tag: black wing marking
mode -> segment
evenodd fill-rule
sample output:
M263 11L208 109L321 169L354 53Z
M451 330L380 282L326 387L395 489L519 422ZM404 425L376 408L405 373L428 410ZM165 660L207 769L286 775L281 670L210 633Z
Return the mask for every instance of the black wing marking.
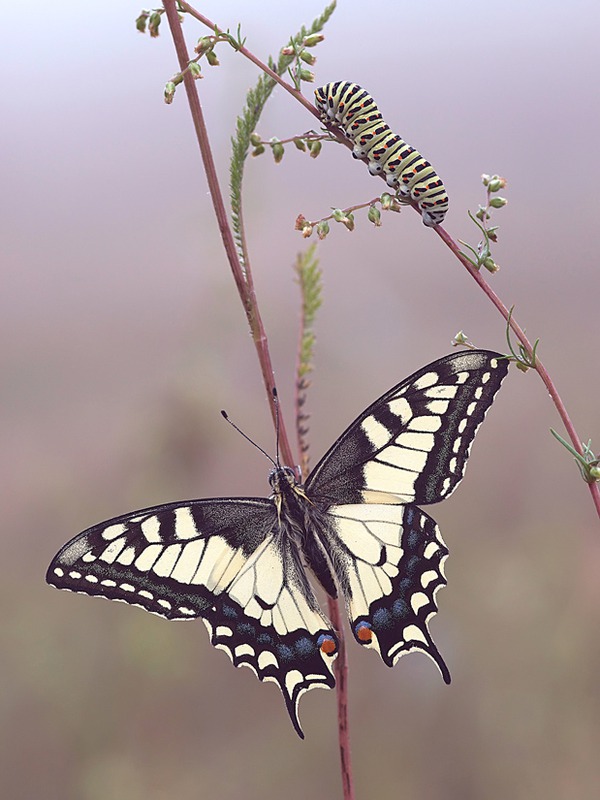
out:
M427 621L437 612L436 593L446 583L443 567L448 552L435 521L415 506L364 504L331 506L328 516L331 523L327 543L338 579L344 591L352 631L357 641L364 646L375 648L389 668L394 666L400 657L411 651L419 650L431 657L438 667L445 682L450 683L449 671L430 635Z
M473 350L450 355L423 368L393 388L367 408L338 439L311 473L306 484L307 494L313 499L332 504L351 503L435 503L450 495L462 479L473 439L508 369L508 361L497 353Z
M227 653L235 666L249 666L261 681L275 681L279 686L296 732L303 738L298 716L299 697L308 689L335 686L332 664L338 650L338 641L303 574L293 540L280 536L275 507L271 500L234 498L196 501L158 506L118 517L84 531L64 546L49 566L46 581L59 588L126 602L170 619L202 618L208 628L212 644Z

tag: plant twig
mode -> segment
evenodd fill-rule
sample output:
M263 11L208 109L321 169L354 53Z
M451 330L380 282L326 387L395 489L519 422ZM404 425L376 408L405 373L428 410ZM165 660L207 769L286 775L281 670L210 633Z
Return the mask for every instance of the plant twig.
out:
M298 451L300 455L300 467L304 480L308 477L309 468L308 415L305 407L310 383L309 376L313 369L314 346L316 339L313 328L316 313L321 305L321 292L322 288L321 273L315 253L316 247L313 243L304 253L299 253L296 260L295 269L301 294L301 310L296 364L295 397L296 434Z
M312 369L312 361L315 337L312 328L315 315L321 303L321 276L317 261L314 256L315 244L304 253L299 255L295 265L302 296L302 304L296 374L296 419L298 446L301 456L302 478L306 479L308 475L308 446L306 438L308 416L304 408L309 385L307 376ZM343 623L338 600L328 596L328 615L334 629L338 632L339 648L338 656L334 664L338 722L338 736L343 793L344 800L354 800L354 790L348 716L348 668Z
M235 49L245 57L255 64L259 69L270 77L286 91L290 94L321 122L320 115L313 103L308 100L291 84L287 82L271 68L263 62L244 46L242 45ZM183 0L179 0L179 6L193 17L212 30L215 31L215 24ZM337 130L331 129L337 140L345 143L345 138Z
M189 58L174 0L164 0L164 6L175 45L193 120L212 198L227 256L251 329L262 371L272 415L275 423L274 393L274 381L267 339L261 319L253 286L242 223L239 242L245 260L243 266L239 259L234 238L228 220L216 173L195 81L187 67ZM338 633L340 652L334 667L337 679L338 731L341 762L343 791L345 800L354 800L347 708L347 666L342 623L337 599L328 598L329 613L333 627ZM239 50L278 83L293 95L318 117L316 110L297 90L287 84L272 70L257 59L241 45ZM282 417L280 417L280 446L284 462L291 466L294 462ZM214 30L216 26L185 3L180 1L179 5L202 22Z
M342 634L343 630L343 623L340 612L338 600L328 596L328 615L334 629L338 632L339 646L339 653L334 665L334 670L336 678L336 690L338 717L338 735L343 793L344 800L354 800L354 789L348 719L348 668L345 644L345 638Z
M461 251L458 244L442 226L438 225L434 229L438 235L469 273L506 321L508 325L520 342L532 361L532 368L536 370L544 384L559 414L575 450L579 455L584 456L583 446L556 387L549 374L530 341L512 313L504 304L485 279L482 274ZM587 484L598 515L600 518L600 485L596 482Z
M249 324L260 364L272 418L275 425L276 415L273 390L275 386L274 376L267 338L258 307L252 283L248 282L237 255L235 244L218 179L197 89L197 85L189 71L184 74L184 83L196 134L206 174L209 189L226 254ZM164 6L176 50L180 68L183 73L189 62L189 56L176 6L175 0L164 0ZM283 418L279 416L281 453L285 463L291 465L295 463ZM245 270L247 275L250 266L246 263Z

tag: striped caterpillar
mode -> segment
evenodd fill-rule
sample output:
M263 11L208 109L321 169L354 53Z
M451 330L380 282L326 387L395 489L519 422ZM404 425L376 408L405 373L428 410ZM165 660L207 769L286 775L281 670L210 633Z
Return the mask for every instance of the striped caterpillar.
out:
M408 144L386 124L375 102L365 89L354 83L340 81L327 84L315 90L316 106L324 121L337 123L354 145L353 157L367 159L370 173L374 175L384 175L389 186L393 188L402 199L416 203L425 225L430 227L441 223L447 211L449 200L443 183L430 163L414 148Z

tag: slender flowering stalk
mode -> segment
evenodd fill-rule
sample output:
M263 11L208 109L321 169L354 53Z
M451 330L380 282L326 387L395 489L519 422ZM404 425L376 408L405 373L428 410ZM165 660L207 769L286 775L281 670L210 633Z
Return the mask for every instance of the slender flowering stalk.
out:
M476 269L461 251L458 244L443 227L438 225L435 229L437 234L465 268L506 321L508 325L522 345L532 361L532 368L536 370L547 389L550 396L562 420L574 448L580 455L584 457L584 448L555 385L536 352L534 357L534 347L531 343L511 312L493 290L480 271ZM600 518L600 485L596 482L587 484L598 515Z
M164 4L177 52L194 124L207 174L207 178L227 256L243 304L256 346L273 418L275 414L273 403L273 374L266 335L262 323L253 286L252 271L246 257L247 249L242 241L244 255L242 263L236 250L235 241L228 220L215 171L201 108L193 78L189 66L189 60L174 0L165 0ZM463 265L484 293L504 318L532 361L531 365L541 377L557 409L576 452L584 457L584 449L552 379L519 324L479 271L461 251L458 244L439 224L435 229L437 234ZM348 800L354 797L347 721L347 668L339 608L335 600L329 599L329 614L334 628L340 632L340 654L335 666L338 688L338 723L344 797ZM351 149L352 145L335 125L321 119L316 107L299 92L300 82L296 74L293 86L245 47L243 42L237 42L235 48L315 116L336 140ZM215 24L184 1L180 0L177 6L213 31L217 30ZM294 463L284 424L281 420L281 449L284 460L289 464ZM588 484L597 512L600 517L600 486L594 482ZM258 147L272 144L277 160L281 160L282 146L287 140L260 143ZM351 229L353 220L349 218L343 223ZM378 220L373 213L369 220L378 225ZM320 223L326 227L328 217ZM351 213L358 206L345 210ZM311 227L308 222L301 230ZM414 203L415 211L421 213ZM304 80L313 80L305 75Z
M251 266L246 263L243 270L236 251L235 244L218 179L196 84L190 72L185 70L190 60L176 7L175 0L165 0L164 5L183 77L191 113L206 173L207 181L226 254L247 318L253 337L262 373L273 421L275 424L276 414L274 396L275 381L267 338L260 314L252 281L247 279ZM294 465L294 459L283 419L280 417L280 441L281 453L285 463Z
M345 644L345 637L339 635L339 653L334 665L336 680L336 691L338 714L338 736L343 793L344 800L355 800L354 790L348 719L348 667ZM343 624L338 601L328 596L328 612L330 620L334 629L340 633L343 629Z
M268 65L263 62L244 46L242 45L236 48L238 52L247 58L291 95L321 122L319 113L311 101L306 99L302 93L294 86L286 81L272 69ZM178 5L186 12L212 30L216 27L214 23L183 0L179 0ZM337 140L341 143L346 144L345 137L333 126L327 126L330 131Z
M504 318L529 355L533 357L533 347L523 331L507 308L481 274L462 253L457 243L442 226L438 225L434 228L442 240L463 265ZM548 372L536 353L533 366L544 383L561 418L574 448L580 455L584 454L582 443L571 420L555 385ZM238 50L274 80L297 100L311 113L320 119L318 111L296 88L285 81L243 46ZM339 142L352 149L352 145L335 125L319 120ZM182 0L179 4L182 8L204 24L214 30L213 23ZM598 515L600 518L600 485L596 482L587 484ZM413 208L420 214L419 208L413 203Z
M308 376L312 370L312 361L315 338L312 328L315 315L321 303L321 274L315 254L315 245L311 245L304 254L300 254L295 265L302 296L302 311L300 321L296 376L296 423L298 448L301 458L302 478L306 479L309 473L308 460L308 416L305 406L309 384ZM338 601L328 596L328 614L333 627L339 634L340 646L338 656L334 664L338 718L338 736L343 789L345 800L353 800L354 796L348 715L348 665L343 630L343 624Z
M189 58L179 18L174 0L164 0L164 6L176 50L207 178L209 188L226 253L234 278L254 339L274 422L276 418L274 403L274 382L267 337L262 323L252 279L252 272L245 243L241 242L244 255L243 267L240 261L222 197L194 78L188 68ZM328 598L329 612L333 627L338 633L340 652L334 667L337 679L338 729L344 800L354 800L347 708L347 667L342 622L337 599ZM297 90L287 84L272 70L260 62L244 47L240 45L239 50L278 83L282 85L318 116L315 109L307 102ZM291 465L295 463L282 417L279 416L281 454L285 463ZM214 30L214 24L183 2L179 6Z

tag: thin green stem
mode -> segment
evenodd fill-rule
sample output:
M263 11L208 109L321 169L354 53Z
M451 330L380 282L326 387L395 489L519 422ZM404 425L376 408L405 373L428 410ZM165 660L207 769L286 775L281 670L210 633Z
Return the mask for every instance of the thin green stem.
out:
M276 141L279 144L289 144L298 140L312 141L331 140L330 134L318 134L312 130L304 133ZM269 140L263 140L261 139L259 143L266 147L272 146L273 142Z

